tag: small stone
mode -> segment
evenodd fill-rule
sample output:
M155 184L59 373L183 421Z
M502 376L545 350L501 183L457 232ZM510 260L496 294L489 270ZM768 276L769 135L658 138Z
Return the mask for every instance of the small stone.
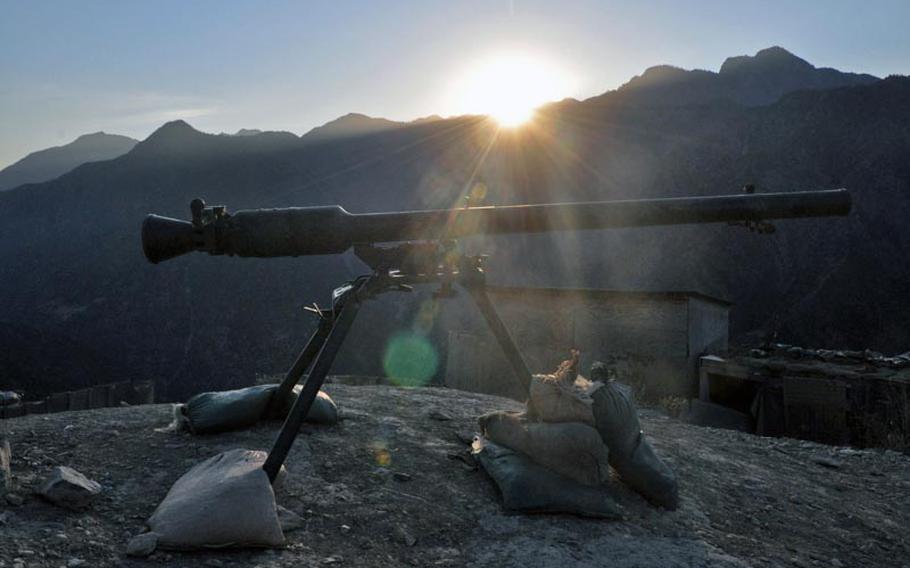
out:
M341 563L343 560L343 558L339 556L331 556L324 558L322 561L323 564L332 564Z
M411 547L415 544L417 540L415 536L413 536L407 528L402 525L396 525L396 532L399 538L406 546Z
M0 444L0 494L6 493L12 490L14 486L11 469L11 451L9 442L4 439ZM0 393L1 398L3 393Z
M154 552L157 546L157 534L150 532L137 535L131 539L127 545L126 552L127 556L140 557L144 557L148 556Z
M65 466L58 466L53 469L49 477L39 491L40 495L55 505L75 510L81 509L89 505L96 496L101 493L101 485L73 469Z
M23 505L24 501L23 497L15 493L8 493L5 497L8 504L14 507L18 507Z
M430 419L440 421L449 421L453 418L448 414L439 410L434 409L434 410L429 411L427 415Z
M69 568L77 568L84 565L86 561L83 559L73 557L67 560L66 567Z
M340 527L340 531L342 534L346 534L350 532L351 531L351 527L349 525L343 524Z
M839 469L843 466L843 462L836 460L832 458L823 456L813 458L814 463L818 464L831 469Z
M397 472L397 471L393 473L393 477L396 481L405 482L412 480L412 475L402 472Z

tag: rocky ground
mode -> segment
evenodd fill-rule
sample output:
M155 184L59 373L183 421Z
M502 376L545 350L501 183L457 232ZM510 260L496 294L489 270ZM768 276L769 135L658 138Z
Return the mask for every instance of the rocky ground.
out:
M631 492L619 489L619 499L627 514L623 522L594 521L566 516L515 516L501 512L497 490L485 474L461 460L466 450L458 435L474 430L477 415L496 409L518 409L517 403L505 399L442 389L401 389L392 387L330 385L327 389L339 404L345 420L335 427L306 426L288 461L290 476L277 501L305 518L304 527L291 533L284 549L217 551L190 554L160 551L143 560L125 557L125 547L179 476L200 460L231 448L268 449L280 425L266 424L247 431L204 437L157 431L171 420L170 406L163 405L32 416L3 421L0 432L12 441L12 470L19 490L0 506L0 567L151 566L516 566L662 566L910 566L910 458L894 452L835 448L797 440L761 438L736 432L699 428L644 410L642 424L660 454L675 466L680 482L681 508L673 513L652 508ZM68 465L103 484L103 494L84 512L71 512L46 503L32 493L54 465Z

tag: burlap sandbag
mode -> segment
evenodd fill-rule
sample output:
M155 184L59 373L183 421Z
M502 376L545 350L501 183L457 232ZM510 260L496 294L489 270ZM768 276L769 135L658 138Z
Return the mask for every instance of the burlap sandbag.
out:
M156 535L158 547L185 550L190 549L237 546L257 546L270 547L284 545L284 538L276 509L275 496L267 475L261 468L267 456L266 452L238 449L219 454L196 465L175 482L171 489L147 522L150 531Z
M337 406L331 397L326 392L319 390L307 414L305 421L311 423L317 424L332 425L338 423L338 411ZM295 386L290 395L276 406L279 415L270 418L284 419L290 411L303 387L302 385Z
M593 411L597 431L610 449L609 462L624 483L655 504L674 511L678 505L678 488L675 475L671 468L658 457L642 431L631 389L627 386L612 380L608 380L592 391ZM607 377L607 367L596 362L592 368L591 378L595 380Z
M209 434L252 427L263 418L278 387L277 383L227 391L201 393L194 396L183 406L182 411L190 431L196 434ZM326 393L320 391L313 403L305 421L322 424L333 424L337 422L338 416L336 405ZM279 409L278 415L268 418L283 419L296 399L301 387L299 384L286 399L275 406Z
M524 454L540 465L585 485L596 486L609 480L609 452L595 429L585 424L572 422L558 423L528 422L522 414L505 412L495 412L480 417L479 422L484 436L496 443Z
M590 517L613 519L621 518L622 512L605 489L585 486L555 473L535 463L525 455L479 437L473 444L472 452L486 472L494 481L502 494L504 510L531 513L567 513Z
M594 420L592 410L592 401L585 389L583 384L578 384L574 381L567 381L561 380L555 375L535 375L532 379L529 391L530 399L528 405L529 411L535 419L545 422L577 422L594 426Z

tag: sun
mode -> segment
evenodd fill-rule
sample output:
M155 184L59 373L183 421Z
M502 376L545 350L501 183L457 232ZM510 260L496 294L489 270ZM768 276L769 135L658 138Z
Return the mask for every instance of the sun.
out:
M572 89L571 81L565 72L543 56L518 52L501 52L482 58L467 68L456 81L450 94L456 114L485 114L496 120L501 127L512 128L521 126L530 120L538 107L548 102L561 99L569 95Z

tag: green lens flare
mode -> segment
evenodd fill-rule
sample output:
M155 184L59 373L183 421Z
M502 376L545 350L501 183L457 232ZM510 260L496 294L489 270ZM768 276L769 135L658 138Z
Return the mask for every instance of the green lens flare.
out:
M386 375L395 385L412 387L425 385L434 375L438 366L438 356L434 348L424 336L412 333L404 333L392 337L386 348L383 359L383 364Z

